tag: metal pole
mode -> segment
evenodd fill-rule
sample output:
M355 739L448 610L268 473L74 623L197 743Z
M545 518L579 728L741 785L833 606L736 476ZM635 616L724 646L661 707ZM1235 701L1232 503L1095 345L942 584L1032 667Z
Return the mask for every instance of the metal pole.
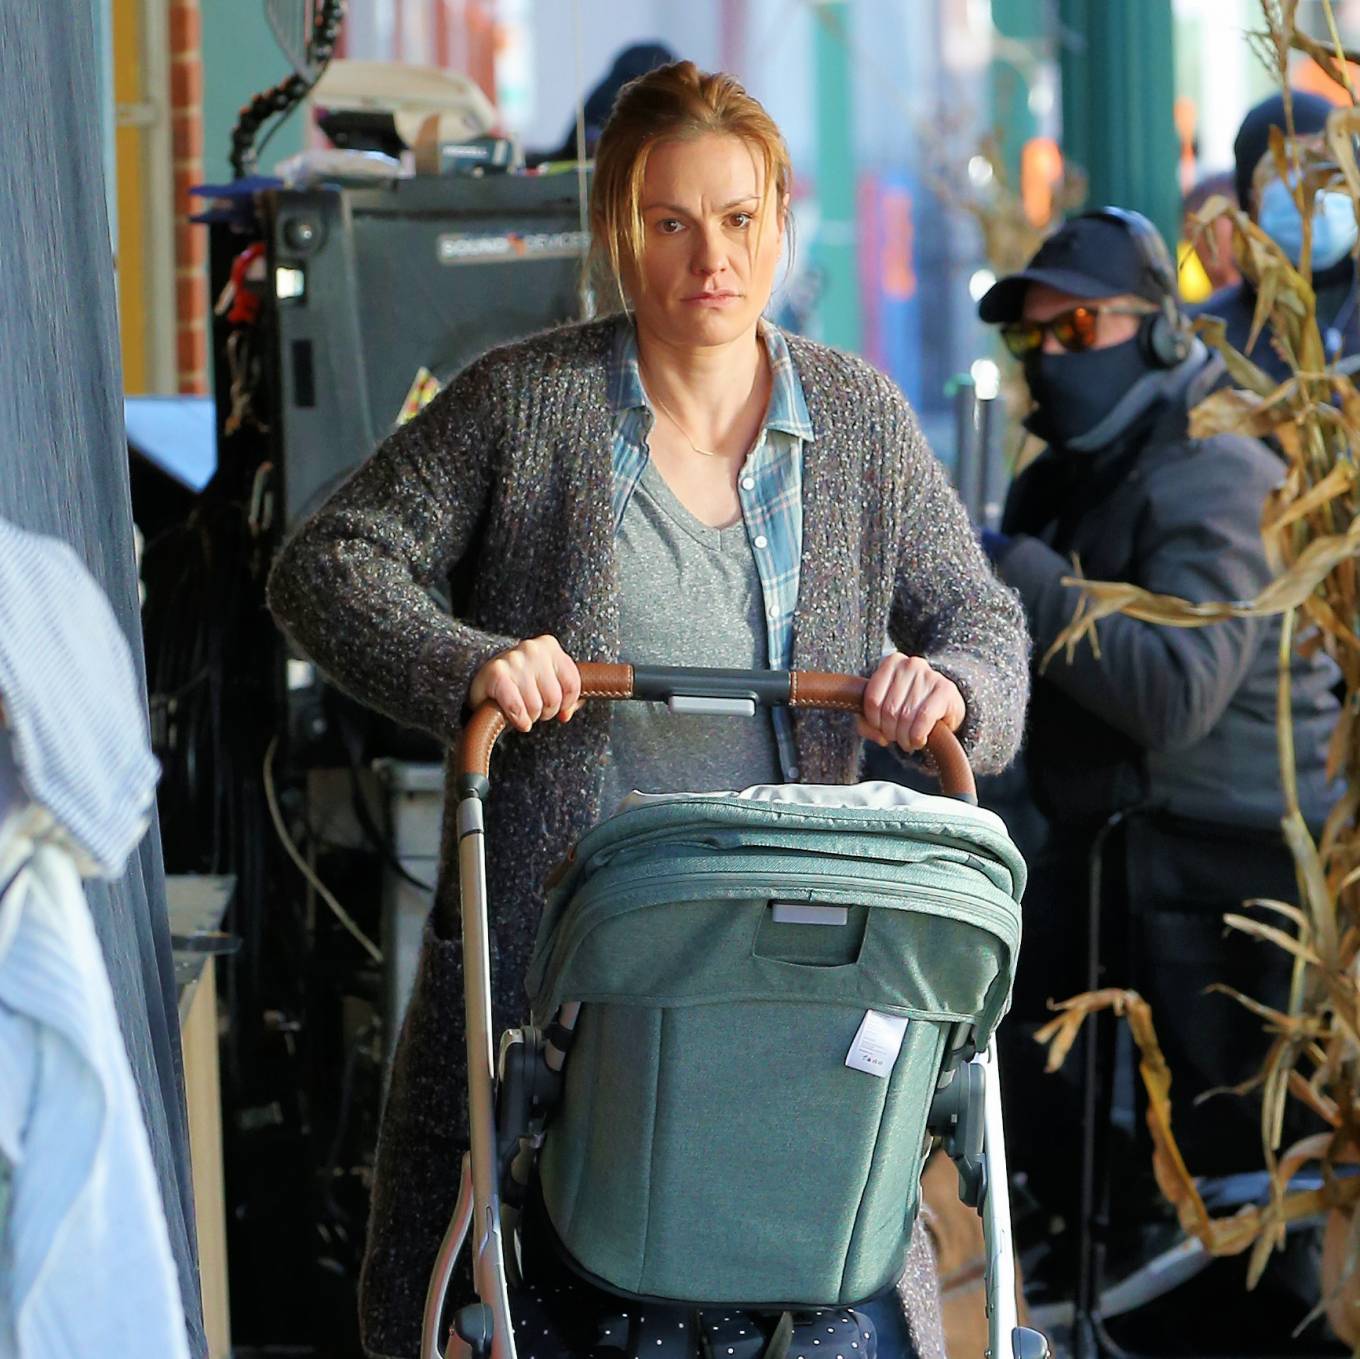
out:
M505 1271L497 1172L489 935L486 886L483 810L481 799L472 794L463 798L458 807L459 852L469 1100L470 1150L474 1208L471 1226L473 1275L478 1298L492 1310L492 1359L516 1359Z
M978 456L977 461L977 513L974 522L986 528L994 528L999 515L999 506L993 503L993 492L995 452L993 445L994 419L997 401L996 396L978 400L977 425Z
M955 432L955 456L953 474L955 487L971 520L977 522L977 507L973 502L976 484L976 446L977 402L975 385L970 375L960 374L952 380L951 387L954 400Z
M465 1152L461 1164L459 1193L455 1210L442 1241L428 1287L422 1326L421 1359L444 1359L444 1351L440 1349L442 1317L448 1290L451 1284L457 1259L467 1235L473 1214L473 1196L469 1155Z
M1009 1195L1010 1191L1002 1114L999 1066L994 1035L983 1057L977 1059L984 1069L984 1147L986 1159L985 1199L982 1206L988 1255L985 1281L989 1322L990 1352L994 1359L1009 1358L1018 1321Z
M1112 1049L1113 1027L1103 1032L1099 1016L1093 1016L1085 1032L1081 1164L1078 1236L1078 1273L1074 1315L1073 1340L1076 1359L1093 1359L1103 1351L1098 1336L1103 1247L1097 1221L1098 1176L1108 1174L1103 1153L1109 1110L1101 1058L1105 1049ZM1104 960L1102 950L1102 920L1104 901L1104 856L1108 840L1126 818L1122 810L1113 814L1092 839L1088 868L1088 890L1087 991L1100 989Z

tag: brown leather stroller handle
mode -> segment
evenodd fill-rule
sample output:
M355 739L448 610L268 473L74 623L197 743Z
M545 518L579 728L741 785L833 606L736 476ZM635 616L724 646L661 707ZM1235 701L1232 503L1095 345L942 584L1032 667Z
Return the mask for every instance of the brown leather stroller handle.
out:
M791 687L789 706L794 708L839 710L860 713L863 709L863 695L868 682L864 677L815 671L791 671L790 675ZM942 723L938 723L927 738L926 745L937 766L942 794L976 803L976 783L965 753L955 734Z
M464 728L458 751L458 771L460 775L470 775L488 778L490 757L497 741L510 724L500 707L492 700L486 700L475 711ZM633 667L625 663L606 663L584 662L577 665L582 683L581 699L625 700L633 697Z
M690 693L712 687L719 695L739 690L766 703L784 703L793 708L861 712L867 680L857 676L811 671L771 672L711 671L646 669L647 686L635 684L638 673L630 664L582 662L578 667L582 683L581 699L627 700L637 696L660 697L654 690L660 676L688 677ZM510 724L496 702L487 699L476 711L465 726L458 752L458 773L476 779L488 779L491 753L498 739ZM938 768L942 793L975 802L977 789L969 763L953 731L938 723L925 743Z

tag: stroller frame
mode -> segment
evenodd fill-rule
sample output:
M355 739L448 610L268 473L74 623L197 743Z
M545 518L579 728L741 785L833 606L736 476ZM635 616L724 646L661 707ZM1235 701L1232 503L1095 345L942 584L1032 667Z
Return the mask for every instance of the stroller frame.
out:
M499 1160L507 1138L529 1133L527 1114L534 1103L535 1069L550 1081L565 1056L551 1041L514 1029L503 1040L499 1074L494 1053L485 857L484 800L489 790L489 756L509 720L490 700L471 717L460 741L457 815L465 992L470 1149L463 1157L457 1203L431 1273L423 1318L421 1359L450 1359L460 1353L476 1359L517 1359L510 1305ZM995 1043L977 1054L971 1025L957 1025L928 1120L929 1131L940 1137L959 1171L961 1199L982 1214L987 1245L986 1300L989 1328L987 1359L1048 1359L1048 1341L1038 1332L1018 1325L1008 1180ZM858 677L809 672L718 670L583 663L580 667L583 699L667 701L687 712L753 715L757 706L780 706L860 712L866 680ZM945 794L976 804L972 773L953 733L940 724L928 740ZM473 1285L478 1300L455 1313L447 1351L440 1346L445 1303L458 1257L471 1232ZM528 1076L520 1063L517 1080L507 1068L517 1048L533 1063ZM500 1122L523 1122L523 1128L497 1127Z

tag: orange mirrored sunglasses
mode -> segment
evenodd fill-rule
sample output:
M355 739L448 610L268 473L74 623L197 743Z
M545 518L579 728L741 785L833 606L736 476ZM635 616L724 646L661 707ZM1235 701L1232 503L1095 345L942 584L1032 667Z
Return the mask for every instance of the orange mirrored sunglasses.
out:
M1051 333L1064 351L1078 352L1090 349L1095 342L1099 315L1103 313L1140 316L1149 314L1156 309L1119 306L1092 307L1082 305L1044 321L1020 321L1003 325L999 329L1006 347L1014 357L1021 358L1040 349L1043 345L1046 333Z

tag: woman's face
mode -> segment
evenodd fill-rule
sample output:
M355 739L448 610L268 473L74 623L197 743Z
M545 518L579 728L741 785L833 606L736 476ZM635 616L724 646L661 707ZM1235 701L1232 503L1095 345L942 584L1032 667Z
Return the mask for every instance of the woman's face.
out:
M727 344L753 329L770 296L782 242L785 205L771 204L762 215L763 168L754 150L737 136L711 133L698 138L662 143L649 156L640 198L645 244L640 263L641 285L628 288L639 326L666 342L691 348Z

